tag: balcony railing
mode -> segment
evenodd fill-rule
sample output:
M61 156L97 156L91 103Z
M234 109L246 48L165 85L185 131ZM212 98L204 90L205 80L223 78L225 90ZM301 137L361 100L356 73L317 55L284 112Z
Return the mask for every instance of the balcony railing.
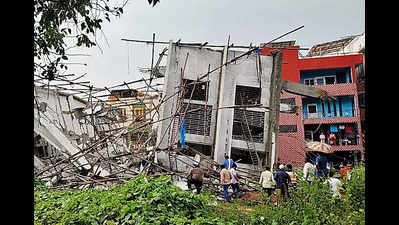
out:
M338 112L337 110L337 115L333 112L330 113L326 112L323 114L322 112L312 113L304 113L304 119L324 118L339 118L352 117L356 117L357 115L357 110L345 110L341 112Z
M354 135L354 137L336 138L335 143L330 142L330 140L326 140L325 142L330 145L334 148L334 146L342 146L355 145L359 145L360 143L360 137L359 137L356 135ZM320 139L315 138L314 141L316 141L320 142Z

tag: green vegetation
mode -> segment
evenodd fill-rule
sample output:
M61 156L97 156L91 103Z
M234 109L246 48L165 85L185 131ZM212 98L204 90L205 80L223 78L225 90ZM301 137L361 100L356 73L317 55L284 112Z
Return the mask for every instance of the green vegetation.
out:
M48 189L42 184L36 180L34 190L34 224L41 224L186 224L266 224L270 225L285 224L297 225L314 224L365 224L365 171L364 167L353 170L351 180L345 180L342 189L343 196L337 200L332 197L329 187L321 181L316 181L311 184L300 180L295 192L291 188L291 200L277 206L267 200L264 204L260 204L238 200L233 203L218 202L215 206L215 199L209 194L196 195L186 191L182 191L171 182L170 178L164 176L157 178L139 176L120 186L116 186L111 190L106 190L87 189L79 191L57 191Z
M352 171L352 176L351 180L345 179L341 190L341 198L334 199L327 184L323 184L323 180L317 180L310 184L302 180L298 180L298 186L295 191L290 187L291 200L284 203L278 207L269 201L262 205L255 205L242 202L236 203L234 207L230 207L225 203L218 206L220 213L228 216L230 220L235 220L239 224L260 224L275 225L279 224L302 225L329 224L333 225L340 224L365 224L365 169L362 167Z

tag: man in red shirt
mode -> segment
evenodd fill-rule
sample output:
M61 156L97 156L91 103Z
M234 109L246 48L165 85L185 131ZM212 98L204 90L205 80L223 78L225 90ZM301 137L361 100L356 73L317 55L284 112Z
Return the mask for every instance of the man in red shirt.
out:
M340 177L343 179L345 175L347 172L347 171L351 170L352 165L350 164L352 163L349 163L345 165L340 171Z

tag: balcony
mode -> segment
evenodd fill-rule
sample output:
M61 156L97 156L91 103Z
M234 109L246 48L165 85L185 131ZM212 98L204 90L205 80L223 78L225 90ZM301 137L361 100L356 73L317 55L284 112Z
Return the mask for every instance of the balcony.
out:
M362 147L362 142L359 128L358 123L348 123L316 124L304 124L304 132L305 140L309 142L310 141L315 141L320 142L321 138L321 134L323 133L325 137L325 143L331 145L332 151L337 151L360 150Z
M338 112L336 113L332 112L328 113L326 111L323 115L323 112L308 113L304 113L304 119L316 119L335 118L352 118L357 116L357 110L343 110L342 112Z

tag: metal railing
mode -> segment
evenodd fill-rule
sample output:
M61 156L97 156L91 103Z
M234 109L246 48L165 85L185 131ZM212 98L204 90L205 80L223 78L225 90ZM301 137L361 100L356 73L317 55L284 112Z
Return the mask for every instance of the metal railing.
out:
M340 118L353 117L357 117L358 115L357 110L343 110L342 112L337 110L337 116L333 111L330 113L326 112L323 114L322 112L312 113L304 112L303 117L304 115L304 119L308 119L323 118Z

